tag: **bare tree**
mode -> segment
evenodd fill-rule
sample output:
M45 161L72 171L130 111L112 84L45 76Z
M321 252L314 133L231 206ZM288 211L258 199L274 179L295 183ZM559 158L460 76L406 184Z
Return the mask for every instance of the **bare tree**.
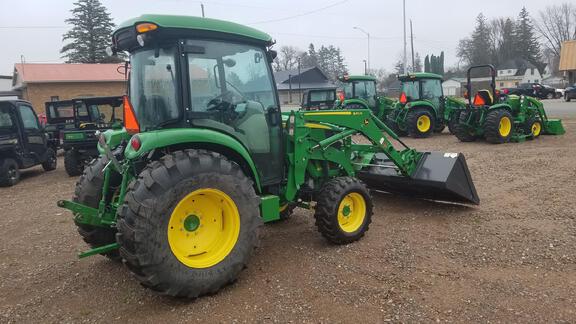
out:
M275 60L273 66L276 71L288 70L297 68L298 60L303 54L299 49L293 46L282 46L279 50L278 56Z
M559 57L560 55L561 44L565 41L569 40L576 39L576 6L571 3L563 3L565 4L549 6L544 10L539 12L538 18L536 24L536 29L544 41L544 44L547 50L555 56Z

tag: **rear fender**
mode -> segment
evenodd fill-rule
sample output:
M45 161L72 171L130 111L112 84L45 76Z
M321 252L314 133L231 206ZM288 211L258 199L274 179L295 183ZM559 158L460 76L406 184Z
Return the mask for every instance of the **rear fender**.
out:
M354 104L355 105L359 105L363 107L362 109L370 109L367 102L365 100L361 99L345 99L341 104L341 105L344 109L345 106Z
M431 103L425 100L418 100L420 101L409 102L409 103L405 105L405 109L410 109L408 110L419 108L425 108L429 110L435 120L437 119L437 107L436 107Z
M492 111L498 109L504 109L511 113L512 113L512 109L510 105L502 103L501 104L497 104L489 107L488 110L488 111Z
M207 129L187 128L178 128L174 129L168 129L141 133L137 135L141 143L140 149L136 150L129 144L125 151L125 157L129 160L134 160L143 156L153 150L175 146L180 147L187 147L191 148L195 147L208 148L211 146L224 148L223 155L227 152L233 152L236 158L240 157L241 161L237 161L242 167L246 167L252 174L248 174L254 181L258 190L261 191L261 186L259 174L253 161L247 149L236 139L223 133ZM236 160L234 157L228 156L231 159Z

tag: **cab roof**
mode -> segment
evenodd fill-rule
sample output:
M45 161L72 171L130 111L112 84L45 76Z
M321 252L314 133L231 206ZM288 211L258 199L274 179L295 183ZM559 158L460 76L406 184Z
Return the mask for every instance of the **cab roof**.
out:
M191 16L165 15L146 14L128 20L119 25L114 34L122 29L134 26L138 23L147 22L156 24L161 28L178 28L212 32L235 35L267 43L270 45L273 43L271 36L263 32L253 28L232 22L214 19Z
M399 75L398 78L401 81L417 80L424 79L438 79L442 80L443 78L442 76L437 74L425 72L418 72L414 73L410 73L403 75Z
M376 81L376 77L375 77L371 75L346 75L342 77L341 76L340 80L345 82L346 81Z

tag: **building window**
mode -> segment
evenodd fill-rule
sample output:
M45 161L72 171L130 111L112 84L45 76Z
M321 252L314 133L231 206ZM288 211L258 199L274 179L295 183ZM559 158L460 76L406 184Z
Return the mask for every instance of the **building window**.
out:
M512 71L513 70L510 70L506 71L510 74Z
M516 88L519 84L519 82L515 82L515 83Z
M534 83L539 83L539 81L540 80L536 79L535 78Z
M531 69L531 75L534 75L534 70L536 69Z
M51 96L50 99L51 102L59 101L59 96Z
M500 87L504 87L504 82L500 82L500 86L499 84Z

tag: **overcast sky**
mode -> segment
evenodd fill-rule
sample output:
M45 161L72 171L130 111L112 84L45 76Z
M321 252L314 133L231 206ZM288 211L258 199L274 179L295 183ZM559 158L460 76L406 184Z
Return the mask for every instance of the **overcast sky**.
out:
M201 15L200 2L204 3L207 17L234 21L260 29L272 35L277 41L276 49L283 45L293 45L305 50L310 42L318 46L331 44L341 48L350 71L354 73L363 73L363 61L367 55L366 35L352 28L358 26L371 34L371 67L392 70L395 62L401 57L403 48L402 0L307 0L276 1L252 0L208 0L204 1L174 0L102 0L117 24L129 18L145 13L192 15ZM406 0L407 19L413 19L415 51L424 56L431 53L439 54L444 49L446 57L446 66L455 66L458 62L455 53L458 40L468 35L473 30L475 17L481 12L489 18L505 16L516 17L522 6L526 6L531 14L535 15L547 5L562 3L567 0L522 0L516 1L494 0L473 1L455 0ZM26 62L61 62L59 50L62 46L62 35L70 28L63 22L69 15L74 1L60 0L0 0L0 75L12 75L13 64L21 61L22 54Z

